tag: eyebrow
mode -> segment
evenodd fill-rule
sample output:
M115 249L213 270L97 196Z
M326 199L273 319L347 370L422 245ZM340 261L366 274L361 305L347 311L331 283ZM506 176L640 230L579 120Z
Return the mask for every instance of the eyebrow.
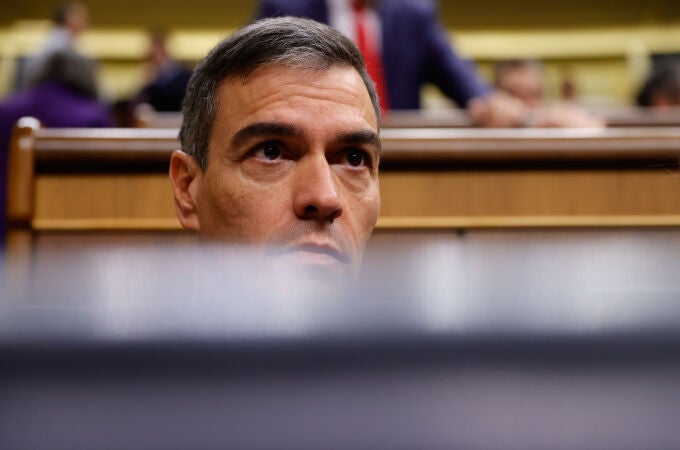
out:
M290 137L300 137L304 136L304 131L294 125L285 123L273 122L255 122L241 129L235 133L231 140L231 145L234 149L240 146L250 139L265 136ZM359 130L341 133L336 136L335 140L344 145L355 145L362 144L375 145L380 152L381 146L381 142L377 133L372 130Z
M304 133L297 127L290 124L274 122L259 122L248 125L235 133L231 140L231 147L238 147L250 139L260 137L264 135L283 137L301 137Z
M377 147L379 152L381 148L381 142L379 137L377 133L371 130L361 130L359 131L354 131L342 133L337 136L336 139L339 143L346 145L351 145L364 144L373 145Z

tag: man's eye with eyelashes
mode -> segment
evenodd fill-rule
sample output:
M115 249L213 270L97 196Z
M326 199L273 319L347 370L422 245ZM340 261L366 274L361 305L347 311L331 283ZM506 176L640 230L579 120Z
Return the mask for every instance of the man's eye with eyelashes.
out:
M282 155L282 150L280 144L276 142L266 142L259 145L255 148L253 152L253 156L257 158L262 160L273 161L280 159Z
M275 141L267 141L254 146L249 155L254 158L263 162L273 162L288 158L286 148L281 142ZM370 154L366 150L359 148L348 148L341 151L337 157L337 163L343 165L349 166L353 168L361 168L363 167L371 169L373 166L373 160Z
M352 148L345 151L343 157L343 162L353 167L360 167L364 166L371 167L371 159L367 152L361 149L356 148Z

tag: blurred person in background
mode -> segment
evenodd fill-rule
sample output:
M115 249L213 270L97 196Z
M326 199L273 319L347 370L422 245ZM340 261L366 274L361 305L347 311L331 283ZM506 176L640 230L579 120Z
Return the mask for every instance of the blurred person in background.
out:
M166 35L160 32L153 32L150 38L150 47L146 58L148 66L147 83L133 100L133 104L148 103L157 111L180 111L185 91L191 75L191 71L172 58L167 48Z
M52 54L58 52L71 52L80 55L75 45L76 38L89 26L89 15L87 7L79 2L70 2L60 6L54 11L52 20L54 24L44 43L35 55L31 56L26 62L18 77L17 83L18 89L23 89L31 85L35 85L35 78L41 76L44 72L42 66L46 64Z
M636 99L637 106L648 107L658 109L665 109L680 106L680 68L676 66L667 66L652 73L644 83L640 89Z
M494 83L497 90L504 92L516 99L526 106L528 112L522 125L530 127L604 127L604 121L596 117L569 101L548 104L545 99L544 71L543 66L539 61L528 59L515 59L511 60L499 61L494 64Z
M36 117L45 127L107 127L113 125L107 107L98 101L95 78L90 61L68 50L51 53L35 74L28 89L11 95L0 104L0 240L4 241L5 231L5 211L7 171L9 143L13 126L19 118L27 116Z
M451 48L446 30L438 23L436 6L431 2L424 0L262 0L257 11L257 18L289 15L309 18L332 26L356 42L364 55L370 75L376 84L383 111L420 109L420 88L427 83L433 83L461 107L465 108L477 124L490 127L520 126L524 123L528 109L515 99L504 93L495 91L478 77L473 64L461 57Z
M526 105L532 107L542 106L544 99L544 79L543 68L539 61L525 59L511 60L499 61L494 64L494 83L497 89L507 93L520 101Z

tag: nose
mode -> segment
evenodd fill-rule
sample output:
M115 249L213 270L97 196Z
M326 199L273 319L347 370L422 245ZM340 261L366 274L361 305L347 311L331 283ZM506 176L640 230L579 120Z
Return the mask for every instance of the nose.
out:
M295 213L301 220L314 220L320 222L332 222L342 214L342 200L339 192L334 172L323 155L307 155L309 156L298 161L294 199L294 207Z

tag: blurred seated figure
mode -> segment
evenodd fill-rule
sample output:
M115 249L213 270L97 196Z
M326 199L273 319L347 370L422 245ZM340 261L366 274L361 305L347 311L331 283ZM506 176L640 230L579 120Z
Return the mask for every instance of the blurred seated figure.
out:
M35 75L28 90L13 94L0 104L0 241L4 241L6 188L9 142L12 128L18 119L25 116L32 116L40 120L45 127L106 127L112 125L107 108L96 99L97 91L93 68L90 61L70 51L66 50L52 53Z
M43 67L47 62L51 55L57 52L72 52L79 54L75 46L75 39L89 26L89 16L87 7L83 4L78 2L70 2L60 6L54 11L53 18L54 26L48 35L44 43L35 55L28 59L23 70L19 75L17 85L19 89L24 89L31 85L35 85L35 79L44 73Z
M662 109L676 106L680 106L680 68L676 66L668 66L655 72L645 81L638 94L636 100L638 106Z
M166 44L166 36L162 33L153 33L151 37L151 45L147 56L148 70L147 83L133 101L133 104L148 103L157 111L180 111L185 91L191 74L190 70L184 67L170 56Z
M602 127L605 123L600 119L593 116L586 111L570 102L564 102L548 105L545 100L544 74L542 64L538 61L527 59L514 59L516 60L499 61L494 66L494 82L497 89L508 94L519 101L529 109L523 125L529 127Z
M112 125L107 107L97 100L97 89L94 71L91 62L69 51L53 52L36 75L27 91L13 94L0 104L0 125L2 144L6 144L13 125L21 116L32 116L38 118L45 127L104 127Z

